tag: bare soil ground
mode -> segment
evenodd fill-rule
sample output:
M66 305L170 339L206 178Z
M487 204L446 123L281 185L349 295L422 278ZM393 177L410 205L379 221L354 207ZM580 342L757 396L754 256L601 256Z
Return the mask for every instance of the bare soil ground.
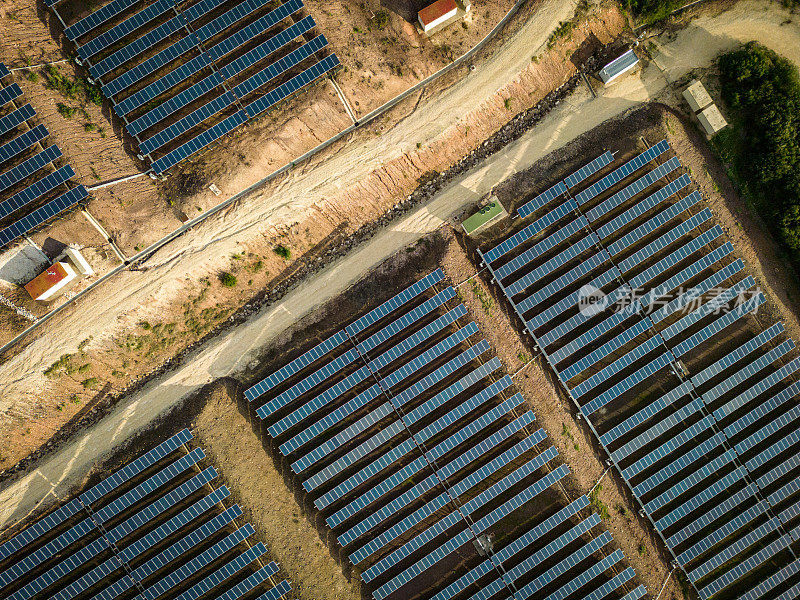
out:
M576 29L573 37L559 41L535 63L530 60L528 38L522 60L524 72L504 72L504 86L487 88L488 98L468 114L456 117L458 124L439 133L436 139L419 148L408 141L401 143L407 153L398 155L396 136L405 137L393 129L377 139L370 130L361 134L396 156L381 167L364 162L351 139L346 144L351 168L349 186L333 197L321 194L314 183L310 190L293 189L293 205L285 197L286 185L301 180L303 173L291 173L254 198L250 207L233 207L215 220L217 226L191 238L191 266L179 259L186 250L177 247L158 253L139 271L122 272L114 283L93 294L92 306L93 322L84 321L72 338L64 338L57 351L34 361L42 366L37 371L27 362L25 376L37 381L33 386L4 396L1 408L7 415L0 428L8 442L0 464L9 466L50 437L55 423L65 423L79 411L123 389L196 340L209 333L248 300L281 281L299 265L295 259L302 256L307 260L323 254L331 243L379 217L417 187L420 178L436 170L444 170L513 117L516 112L532 105L575 73L575 66L562 58L590 37L609 43L624 25L618 9L611 7L591 16ZM42 375L66 355L76 355L76 344L91 337L80 366L92 364L78 376L69 369L49 371L67 376L50 378ZM416 106L401 106L386 122L392 124L402 115L422 116L426 124L438 125L435 111L444 109L433 100L423 116L416 114ZM270 197L281 206L267 213L274 216L268 220L257 203ZM230 272L237 277L236 287L225 287L219 279L222 272ZM333 149L303 169L318 167L338 151ZM291 250L289 262L274 251L279 244ZM330 174L320 173L322 180L339 188L342 184ZM51 322L54 327L76 309L71 307ZM215 254L203 251L209 244L222 241ZM35 407L36 420L27 419ZM361 171L370 174L365 178L356 178Z

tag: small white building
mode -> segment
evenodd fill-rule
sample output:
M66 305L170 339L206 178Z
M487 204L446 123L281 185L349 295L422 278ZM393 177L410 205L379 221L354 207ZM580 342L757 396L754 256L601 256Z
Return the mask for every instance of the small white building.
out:
M682 94L694 114L708 107L713 101L706 89L699 80L693 80L688 87L684 90Z
M471 6L470 0L463 0L459 3L454 0L437 0L418 12L418 21L423 33L430 36L452 23L465 17L470 12Z
M724 118L715 104L712 104L697 115L698 120L708 136L712 136L717 133L728 125L727 121Z
M599 79L607 86L625 74L630 72L638 65L639 59L632 49L626 52L603 67L598 73Z

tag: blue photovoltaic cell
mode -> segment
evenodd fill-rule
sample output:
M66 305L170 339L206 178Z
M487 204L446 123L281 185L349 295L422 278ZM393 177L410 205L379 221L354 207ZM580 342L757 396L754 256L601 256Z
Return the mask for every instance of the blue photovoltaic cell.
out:
M596 158L565 178L564 183L567 188L572 188L596 173L606 166L613 162L613 155L610 151L606 151L601 155Z
M754 569L763 565L773 556L790 545L792 539L787 535L774 541L760 551L741 562L703 588L699 590L700 596L703 600L709 598L725 588L729 586Z
M725 328L754 311L766 300L762 293L758 293L757 295L721 317L692 336L674 347L673 352L676 356L681 357L702 343L712 338Z
M632 567L627 567L620 573L616 575L611 579L601 585L595 590L584 598L584 600L601 600L614 590L616 590L629 581L635 576L635 572Z
M771 533L777 530L780 526L780 522L776 517L766 522L720 551L687 574L689 578L694 583L721 567L727 562L734 559L739 555Z
M644 508L648 513L652 514L668 505L674 501L679 497L690 490L701 482L714 475L724 467L730 464L736 459L736 455L733 450L729 450L705 464L687 477L664 492L645 504Z
M65 28L65 33L68 38L73 41L89 32L105 22L118 15L137 3L139 0L113 0L113 1L93 12L86 17L71 25ZM54 4L57 0L49 1L48 6Z
M800 490L800 477L797 477L769 496L767 501L773 506L774 506L785 500L790 496Z
M510 398L464 426L431 449L424 456L420 456L389 477L376 484L331 516L332 522L341 523L407 480L427 465L436 461L458 446L477 434L523 402L521 394L516 394ZM395 462L448 427L458 422L461 418L483 406L488 400L509 387L512 383L510 377L506 375L415 434L414 438L397 445L334 489L315 501L315 505L321 510L392 465Z
M728 438L733 439L739 433L757 422L762 418L794 397L800 392L800 382L795 382L768 400L761 403L751 411L735 421L729 426L725 428L725 433Z
M800 572L800 559L794 561L751 589L739 598L739 600L757 600L766 596L765 594L795 575L796 573ZM787 599L795 598L796 594L800 590L796 589L793 592L795 595L786 596ZM793 591L789 590L787 593Z
M7 66L5 64L1 63L0 64L0 78L2 78L10 75L11 73Z
M40 124L34 128L23 133L0 147L0 162L4 162L16 156L25 150L44 139L49 135L48 131L44 125Z
M579 216L575 220L558 230L507 263L495 269L494 274L499 281L504 279L528 263L562 243L580 231L584 231L589 224L583 216Z
M796 430L778 442L767 450L761 455L750 461L746 465L749 471L754 471L769 460L777 456L782 452L792 448L800 441L800 430ZM800 455L796 454L791 456L775 467L766 474L758 479L757 483L760 489L764 490L800 465Z
M621 600L641 600L647 593L647 588L643 585L639 585L638 587L624 596Z
M8 199L0 203L0 218L4 217L28 205L67 181L76 174L70 165L66 165L43 177L28 187L22 190Z
M648 163L668 150L669 146L665 139L662 141L630 160L607 175L589 187L576 194L575 199L579 206L587 202L599 194L615 185L637 171Z
M532 238L545 229L558 221L573 211L577 209L577 205L571 199L567 199L560 205L493 248L484 254L482 256L486 264L489 265L521 244Z
M628 467L623 470L622 474L628 481L676 451L684 448L687 443L693 440L703 432L711 428L714 424L714 420L710 416L706 416L689 427L682 430L666 442L657 447Z
M272 63L233 88L233 92L238 99L243 99L273 79L293 68L327 46L327 41L324 35L320 35ZM252 56L249 52L246 57L254 62L265 57L258 54Z
M569 472L565 464L549 473L490 513L476 522L472 528L468 528L406 569L401 573L383 585L373 593L374 600L382 600L423 572L435 565L438 561L447 556L485 531L500 520L565 477Z
M489 600L507 586L509 582L515 582L526 573L533 570L539 565L552 558L565 547L600 523L600 517L594 513L589 517L540 549L520 563L512 568L505 570L501 576L488 585L484 585L480 591L471 596L469 600ZM488 559L487 563L491 564L493 559ZM494 558L501 561L495 554ZM524 534L522 539L527 539Z
M693 383L698 388L713 378L717 376L784 331L784 326L780 322L773 325L750 340L728 354L696 375L691 377Z
M30 104L25 104L25 105L0 118L0 135L4 135L29 119L33 118L37 114Z
M800 369L800 358L796 358L791 361L746 391L742 393L718 409L714 411L714 417L720 422L764 392L791 374Z
M673 363L675 358L669 351L661 355L628 377L619 382L587 404L581 407L581 412L588 417L624 392L634 387L653 375L661 369Z
M754 484L748 484L744 489L740 490L677 532L667 539L667 546L674 548L686 541L703 529L724 516L729 512L735 509L744 502L758 493L758 487Z
M760 501L743 512L738 514L732 519L682 553L677 558L678 562L683 566L705 554L718 544L728 538L760 516L768 512L770 506L764 501Z
M22 91L18 85L15 83L1 89L0 90L0 106L3 106L8 103L22 95Z
M746 476L746 470L742 467L738 467L732 472L711 484L709 487L683 503L655 522L656 528L662 532L682 520L692 512L703 506L710 501Z
M589 504L587 496L582 496L553 515L498 551L490 558L468 572L436 594L431 600L450 600L484 576L495 571L495 561L501 564L546 534L550 533L553 529L575 515ZM588 530L600 521L598 515L594 514L573 529L562 537L567 536L572 532L578 535L582 532ZM557 540L550 544L560 547L565 546Z
M533 199L517 209L517 214L523 219L547 205L555 199L567 192L567 189L563 182L558 182L553 186L540 194Z
M0 191L3 191L16 184L62 156L60 149L57 146L53 145L46 148L43 152L39 153L0 175ZM0 214L3 214L4 210L5 202L0 203Z
M604 532L594 539L520 589L517 597L524 599L530 598L557 579L567 573L590 556L610 543L614 540L608 532ZM622 552L616 549L615 553L605 559L610 559L615 563L621 559ZM608 568L605 563L597 562L593 567L601 566L603 572Z
M88 194L86 190L83 186L78 186L32 212L1 231L0 232L0 246L5 244L29 232L43 223L75 205L82 200L86 198Z
M249 117L253 118L276 105L320 77L321 77L340 65L339 59L334 55L329 55L314 65L245 106L245 111Z
M678 400L691 392L692 386L690 382L683 382L673 390L662 396L651 404L635 413L600 437L601 442L607 447L622 436L647 422L655 415L669 407Z
M674 157L652 171L646 174L610 197L594 208L587 212L587 218L592 222L617 208L627 201L639 194L680 166L678 159ZM661 193L656 193L641 201L632 208L599 229L597 233L603 239L620 226L619 223L626 224L632 221L648 211L683 187L675 187L676 181L665 186L662 190L672 190ZM611 225L617 222L617 226Z
M154 19L173 8L176 0L159 0L144 8L124 21L96 36L84 44L77 47L77 51L80 58L85 60L104 49L145 26Z
M235 5L228 11L207 24L197 29L195 33L201 41L207 41L244 18L251 13L268 4L270 0L246 0ZM265 16L267 20L258 20L258 32L262 33L272 26L286 18L301 8L303 3L299 0L289 0ZM228 44L221 42L209 50L212 60L217 60L223 56L222 52L226 53L255 36L253 30L247 31L241 30L229 38L232 43Z
M712 453L726 442L724 435L717 433L712 437L704 441L698 446L692 448L687 452L649 477L641 483L633 487L633 491L636 496L641 498L653 490L657 487L675 476L690 465Z

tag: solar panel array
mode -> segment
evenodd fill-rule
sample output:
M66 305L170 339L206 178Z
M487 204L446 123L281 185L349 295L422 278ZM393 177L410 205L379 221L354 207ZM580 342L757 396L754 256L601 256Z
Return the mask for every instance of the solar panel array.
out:
M788 598L800 584L797 565L800 537L800 401L800 357L780 322L762 329L762 320L752 317L765 300L712 216L664 140L605 174L604 168L579 170L581 185L553 187L519 210L520 229L481 255L492 276L629 487L647 517L702 599L721 597Z
M542 577L540 588L554 593L579 576L578 587L586 593L619 598L628 593L644 595L631 580L633 574L617 561L603 563L603 556L614 554L609 533L603 533L586 497L568 499L561 482L570 473L519 393L473 322L438 268L363 316L323 340L245 391L244 396L265 443L271 446L305 495L303 503L318 510L316 521L331 530L330 540L352 564L376 600L387 598L511 598L514 587ZM550 565L583 551L561 573L548 572ZM475 546L488 535L494 537L494 550L487 555ZM507 577L513 571L516 585Z
M238 505L225 506L229 491L224 485L213 487L217 474L213 467L203 467L204 454L201 448L190 450L186 446L193 436L184 430L143 454L77 496L32 523L0 544L0 593L7 599L51 598L55 600L130 598L153 600L157 598L191 600L222 598L230 600L279 599L290 591L289 581L277 579L279 565L267 559L267 547L251 539L255 530L249 523L241 524L242 510Z
M334 54L326 54L328 42L323 35L314 35L316 24L311 16L300 18L303 0L288 0L278 5L272 0L160 0L150 3L139 0L115 0L65 25L65 34L76 46L78 55L113 106L138 146L140 157L149 161L154 172L160 174L334 70L340 63ZM56 2L47 4L61 18Z
M72 187L67 183L75 174L70 165L57 166L62 156L61 150L55 145L48 145L49 132L44 125L32 123L37 113L30 104L23 104L21 90L16 83L0 88L0 182L0 247L22 236L86 198L88 194L83 186ZM0 62L0 86L3 79L11 77L11 73L5 65Z

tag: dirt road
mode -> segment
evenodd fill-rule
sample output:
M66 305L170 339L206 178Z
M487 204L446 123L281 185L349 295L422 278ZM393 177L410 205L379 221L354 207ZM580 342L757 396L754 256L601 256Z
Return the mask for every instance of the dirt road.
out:
M673 52L687 43L682 33L675 40L662 44L657 64L607 90L594 101L585 88L581 88L531 131L443 190L434 200L382 232L352 254L303 283L280 302L257 314L248 322L217 337L184 361L184 365L150 382L88 432L42 462L38 469L0 491L0 529L20 519L36 507L54 486L59 495L78 483L96 459L156 418L200 386L220 376L238 374L256 357L257 351L297 319L338 294L387 257L441 225L464 206L490 190L497 183L606 120L663 93L667 80L661 70L690 68L690 54ZM542 23L559 21L566 10L558 1L544 4L540 13L497 53L490 63L410 114L396 129L359 147L351 146L313 169L294 172L273 191L276 201L234 209L174 247L165 249L153 262L162 265L145 273L127 273L107 289L93 310L96 317L91 328L98 336L113 329L120 312L141 302L156 304L170 281L183 277L187 270L207 268L210 255L228 255L235 249L235 235L251 228L265 228L268 223L309 207L312 199L351 183L392 155L425 136L434 136L457 121L461 106L469 105L476 89L496 89L530 61L531 49L544 43ZM39 340L0 368L0 379L19 389L32 389L31 365L47 364L63 350L54 340L86 337L86 322L71 324L68 317L52 327L64 334ZM745 27L735 27L741 38L728 37L731 48L740 39L758 38L785 55L795 41L783 35L784 12L776 4L745 2L753 12L768 6L777 13L768 21L752 21L752 32ZM707 35L724 39L731 34L732 18L725 14L703 21ZM703 53L694 66L705 66L710 57ZM770 35L769 27L780 31L782 36ZM690 27L685 35L699 35ZM679 56L681 66L669 56Z

